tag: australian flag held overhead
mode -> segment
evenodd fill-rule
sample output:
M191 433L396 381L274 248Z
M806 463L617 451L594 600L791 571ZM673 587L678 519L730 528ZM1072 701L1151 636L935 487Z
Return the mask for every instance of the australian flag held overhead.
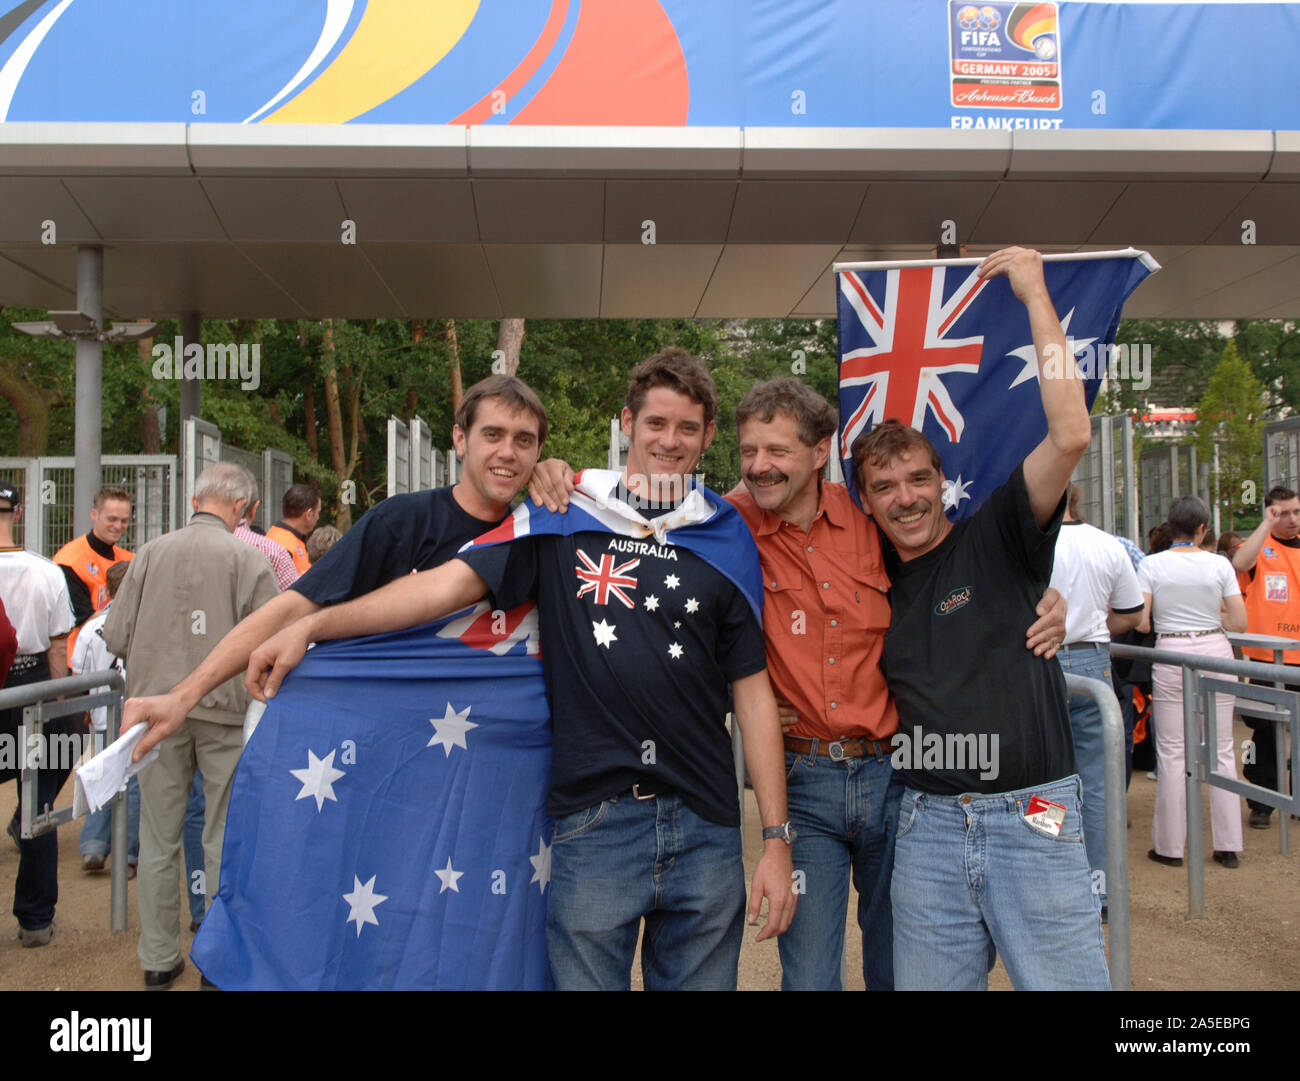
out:
M944 497L950 518L967 518L1047 434L1038 384L1038 363L1026 310L1003 275L983 280L975 274L979 259L922 262L836 265L839 336L840 451L846 482L857 500L850 450L858 435L889 417L922 430L939 451L947 483ZM1087 403L1090 408L1112 359L1111 349L1125 299L1159 265L1146 252L1131 250L1044 259L1044 278L1066 338L1084 378Z
M544 811L551 756L551 734L532 603L502 614L483 603L447 619L395 634L323 643L309 652L268 706L239 762L229 804L219 890L195 940L192 956L202 972L221 989L542 989L548 986L544 928L550 869L551 824Z

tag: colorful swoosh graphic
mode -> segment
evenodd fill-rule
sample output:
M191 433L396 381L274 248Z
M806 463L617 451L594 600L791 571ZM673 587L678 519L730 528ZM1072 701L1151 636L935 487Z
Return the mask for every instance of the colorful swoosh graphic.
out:
M418 80L441 61L467 30L479 7L479 0L369 0L357 29L333 62L297 96L265 118L263 123L344 123L370 110Z

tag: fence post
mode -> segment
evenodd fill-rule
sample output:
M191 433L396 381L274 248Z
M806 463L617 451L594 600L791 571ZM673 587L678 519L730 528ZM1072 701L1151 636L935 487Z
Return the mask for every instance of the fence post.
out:
M1196 692L1197 678L1194 669L1183 667L1181 671L1183 699L1184 745L1184 763L1186 790L1186 825L1187 837L1185 850L1188 866L1188 919L1204 917L1205 896L1203 855L1203 818L1201 805L1203 753L1201 739L1201 725Z

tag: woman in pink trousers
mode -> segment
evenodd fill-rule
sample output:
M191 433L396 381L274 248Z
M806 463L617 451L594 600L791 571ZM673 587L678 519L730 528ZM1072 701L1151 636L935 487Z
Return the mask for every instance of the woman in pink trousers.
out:
M1198 547L1208 527L1208 507L1195 495L1174 500L1168 516L1174 544L1166 551L1144 558L1137 569L1146 607L1141 631L1148 630L1154 618L1158 649L1232 660L1232 650L1224 631L1244 632L1248 618L1231 562ZM1179 665L1153 665L1153 710L1158 758L1156 803L1152 831L1154 847L1147 854L1154 862L1181 867L1186 838L1186 794L1182 670ZM1242 842L1240 798L1225 790L1211 786L1210 795L1214 859L1227 868L1238 868ZM1237 778L1233 739L1233 698L1216 694L1216 761L1213 772Z

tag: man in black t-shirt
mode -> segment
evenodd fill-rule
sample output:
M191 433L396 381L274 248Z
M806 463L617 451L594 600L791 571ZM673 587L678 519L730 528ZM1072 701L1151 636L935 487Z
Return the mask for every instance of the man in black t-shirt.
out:
M1033 656L1021 647L1023 631L1048 580L1069 477L1089 442L1090 422L1077 366L1060 362L1070 354L1044 281L1039 253L1012 247L989 256L978 269L983 278L1004 274L1029 313L1049 434L971 518L954 524L944 514L941 493L944 479L938 453L920 432L889 419L855 440L852 458L865 505L894 548L888 557L893 614L882 665L899 709L900 729L894 760L907 784L900 810L892 886L895 982L898 989L982 989L998 952L1017 990L1109 988L1097 897L1092 891L1081 826L1080 801L1063 676L1058 663Z
M769 682L758 606L757 555L746 527L729 505L690 483L690 476L713 435L716 392L706 367L681 349L668 349L634 368L621 423L630 440L627 471L583 480L587 517L569 533L536 535L527 509L445 566L295 622L251 655L248 686L270 697L312 641L403 629L457 610L489 593L500 608L536 594L555 741L549 807L557 818L552 848L547 943L552 976L560 989L628 987L640 921L645 920L641 965L647 989L734 988L746 908L737 799L724 719L729 685L764 828L765 849L754 875L748 917L754 923L765 896L770 918L759 939L784 932L795 906L779 720ZM737 574L748 563L755 581Z
M284 627L324 606L361 596L392 581L446 562L467 542L501 522L509 512L510 503L527 482L547 433L547 413L535 393L518 378L496 375L476 383L465 394L456 413L452 444L463 461L460 480L454 487L392 496L371 509L325 556L282 593L235 626L197 668L165 695L126 700L122 730L145 720L151 729L137 744L137 761L155 744L179 728L185 717L208 692L245 668L251 651Z

